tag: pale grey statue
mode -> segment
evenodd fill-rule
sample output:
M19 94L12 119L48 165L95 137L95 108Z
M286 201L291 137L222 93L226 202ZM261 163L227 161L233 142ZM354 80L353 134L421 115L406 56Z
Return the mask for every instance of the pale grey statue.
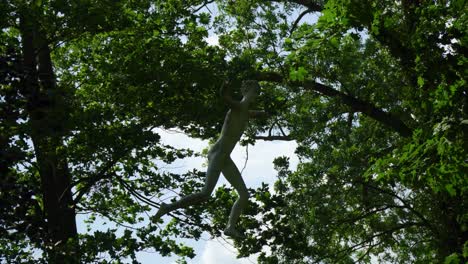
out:
M221 89L221 95L230 108L226 115L219 139L215 143L208 152L208 165L204 187L200 192L191 194L183 197L179 200L169 204L162 203L159 210L154 218L159 218L168 213L174 210L196 204L209 199L210 196L219 178L221 172L229 182L237 191L239 196L232 208L227 226L224 231L225 235L233 237L241 237L243 236L235 227L239 217L246 206L249 198L249 193L240 172L231 158L230 154L241 137L248 123L249 117L263 116L265 112L257 111L250 111L249 108L255 100L258 95L260 88L257 81L247 80L242 83L241 89L243 97L239 102L231 98L229 84L225 83Z

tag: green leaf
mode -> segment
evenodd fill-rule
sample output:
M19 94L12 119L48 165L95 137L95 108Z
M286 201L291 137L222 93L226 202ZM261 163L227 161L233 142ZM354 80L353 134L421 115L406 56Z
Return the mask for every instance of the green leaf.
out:
M41 6L43 1L41 0L34 0L34 4L36 7L40 7Z
M445 187L446 191L450 194L450 196L454 197L457 193L455 189L454 188L453 184L446 184Z
M330 43L333 47L338 48L339 46L340 41L338 37L334 36L329 39Z
M459 264L460 262L459 258L457 253L454 253L450 255L445 258L444 263L445 264Z
M418 75L417 82L418 85L420 89L421 88L424 86L425 81L423 77L419 76Z
M289 76L292 81L304 81L308 73L306 69L305 68L301 66L302 67L298 67L297 70L293 68L290 69L290 73Z
M466 241L463 246L463 257L466 258L468 257L468 241Z

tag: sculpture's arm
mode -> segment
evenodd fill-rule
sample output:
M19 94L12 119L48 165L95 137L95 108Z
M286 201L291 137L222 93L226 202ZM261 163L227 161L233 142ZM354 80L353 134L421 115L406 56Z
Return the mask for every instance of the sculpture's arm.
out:
M249 117L252 118L265 118L263 119L270 117L270 115L264 111L256 110L249 110Z
M228 82L227 81L221 86L220 90L220 94L223 99L230 108L232 108L236 109L240 108L241 103L240 102L233 99L230 93L231 91L230 87Z

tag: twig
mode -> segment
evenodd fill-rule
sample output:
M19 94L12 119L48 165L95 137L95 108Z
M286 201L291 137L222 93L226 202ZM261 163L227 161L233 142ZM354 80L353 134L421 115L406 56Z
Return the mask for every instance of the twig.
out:
M210 13L212 13L211 11L207 6L215 1L213 0L209 1L206 1L197 8L191 12L196 13L200 11L200 10L206 7Z
M252 138L257 140L272 141L277 140L286 141L290 141L295 140L289 136L285 135L286 136L255 136Z
M248 147L248 143L246 146L246 156L245 160L244 165L240 173L242 176L242 174L245 169L246 168L249 156Z
M433 231L437 232L437 229L434 227L432 225L420 212L415 209L404 199L396 194L392 192L378 187L370 184L367 182L357 181L369 187L382 193L393 197L400 201L403 205L406 208L416 215L424 224L427 227Z
M286 137L287 136L280 125L278 123L278 127L283 137L284 135Z
M304 11L303 11L297 18L293 24L293 25L290 30L289 35L290 36L291 36L293 32L294 32L297 27L299 23L305 15L309 13L314 12L312 9L308 9Z
M71 184L70 188L77 185L77 184L82 182L87 181L84 187L83 187L74 194L78 194L77 195L75 199L73 201L74 204L77 204L84 195L88 192L91 187L99 181L106 178L110 178L113 174L107 174L107 171L111 169L118 161L128 153L131 149L129 150L124 150L114 156L113 159L108 162L108 163L101 167L101 169L93 175L85 179L81 180L78 181L72 184Z

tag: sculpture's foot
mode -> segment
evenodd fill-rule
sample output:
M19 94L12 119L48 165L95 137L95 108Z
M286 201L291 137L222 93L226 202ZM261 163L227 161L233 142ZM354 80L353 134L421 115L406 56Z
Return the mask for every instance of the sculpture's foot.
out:
M237 230L233 227L228 227L224 230L224 234L227 236L234 238L238 238L240 239L245 238L244 234L243 234Z
M154 215L153 220L157 221L158 220L163 216L168 213L170 212L169 207L169 205L165 203L161 203L160 207L157 213Z

